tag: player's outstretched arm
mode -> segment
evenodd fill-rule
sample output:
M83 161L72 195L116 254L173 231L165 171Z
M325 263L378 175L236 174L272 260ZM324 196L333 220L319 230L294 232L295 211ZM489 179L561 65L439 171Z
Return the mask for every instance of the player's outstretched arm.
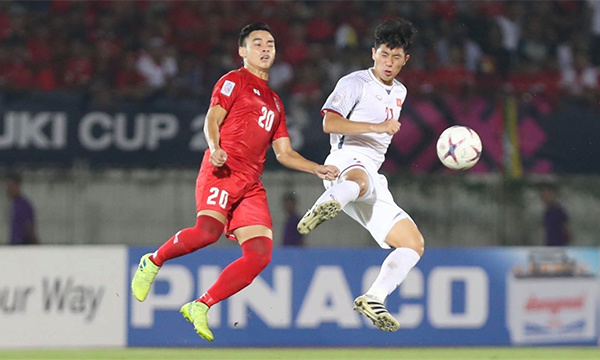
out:
M394 119L388 119L381 123L374 124L372 123L351 121L332 111L327 111L323 121L323 129L325 133L332 133L344 135L354 134L375 133L386 133L389 135L394 135L400 128L400 123Z
M272 145L277 159L281 164L289 168L314 174L318 176L319 178L327 180L335 180L339 174L339 170L337 167L330 165L321 165L307 159L292 149L289 137L281 137L273 141Z
M211 153L210 161L213 166L218 167L224 165L227 159L227 153L220 148L220 128L228 112L219 105L215 105L208 110L205 120L204 127L204 134Z

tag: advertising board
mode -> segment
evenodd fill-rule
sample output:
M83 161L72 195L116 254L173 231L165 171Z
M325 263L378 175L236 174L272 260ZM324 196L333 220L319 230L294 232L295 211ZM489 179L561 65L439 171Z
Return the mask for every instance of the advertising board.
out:
M120 347L125 346L126 332L125 316L128 293L125 271L127 247L84 247L57 246L39 247L24 246L0 249L0 333L0 348L63 347L92 347L101 346Z
M190 324L183 319L178 311L181 305L201 295L214 281L225 266L241 255L238 249L208 249L172 261L161 270L152 292L143 304L130 298L128 345L133 346L374 346L507 345L512 343L567 344L596 344L598 340L597 313L598 249L577 249L561 250L586 273L585 295L573 288L565 298L557 298L552 288L571 280L558 276L532 286L511 281L511 274L520 267L527 267L532 249L522 248L452 249L429 249L399 289L388 297L387 306L390 312L400 320L401 330L394 333L381 332L352 309L353 299L364 292L372 283L387 252L376 249L281 249L274 250L272 263L250 286L210 310L210 322L216 341L208 343L198 337ZM557 322L573 328L567 337L550 332L533 336L522 329L548 308L537 325L551 329ZM134 249L130 254L130 278L144 249ZM549 306L556 301L568 303L558 310ZM551 316L553 311L561 313L558 318Z

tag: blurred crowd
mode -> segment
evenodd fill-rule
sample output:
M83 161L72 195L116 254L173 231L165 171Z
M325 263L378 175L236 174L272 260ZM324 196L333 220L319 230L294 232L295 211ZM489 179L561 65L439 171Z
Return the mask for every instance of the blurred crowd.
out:
M598 67L600 63L600 1L451 1L298 1L264 0L260 1L22 1L0 2L0 85L3 94L27 94L38 91L77 91L85 94L92 104L99 105L117 102L146 101L159 97L207 100L215 81L226 72L242 65L237 50L237 37L241 26L251 21L265 21L272 27L277 41L277 60L270 77L271 85L291 107L319 106L341 76L353 70L369 67L372 63L370 53L374 28L383 20L400 15L411 20L419 30L409 64L399 76L413 94L490 94L507 91L549 96L553 100L567 95L594 104L598 101Z

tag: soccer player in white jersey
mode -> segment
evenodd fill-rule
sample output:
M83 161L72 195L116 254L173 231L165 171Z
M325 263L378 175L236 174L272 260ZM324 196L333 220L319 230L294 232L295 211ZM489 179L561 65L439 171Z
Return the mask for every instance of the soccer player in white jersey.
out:
M399 116L407 94L406 87L395 78L411 56L407 54L416 31L411 23L403 19L385 21L377 27L372 51L373 67L351 73L341 78L322 108L324 131L330 134L331 151L324 164L335 165L340 169L339 177L333 181L324 181L326 190L299 222L298 231L305 235L321 223L334 217L342 210L366 228L383 249L393 249L384 261L375 281L367 292L354 300L354 309L371 319L378 328L385 331L397 331L400 323L383 306L387 296L399 286L424 253L424 239L411 217L395 203L384 176L378 173L393 136L400 128Z

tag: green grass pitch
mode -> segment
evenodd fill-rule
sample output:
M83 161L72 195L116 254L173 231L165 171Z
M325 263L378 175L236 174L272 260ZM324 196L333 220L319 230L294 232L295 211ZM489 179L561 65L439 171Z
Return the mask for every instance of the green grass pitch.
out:
M568 360L600 359L600 348L594 347L569 348L565 347L551 347L537 348L533 347L503 348L456 348L447 348L297 348L276 348L226 349L202 348L188 349L174 348L170 349L158 348L98 349L66 350L0 350L0 360L112 360L169 360L173 359L182 360L197 360L201 359L212 360L343 360L388 360L417 359L431 360L435 359L446 360L481 360L485 359L502 360L530 360L534 359L553 360L563 359Z

